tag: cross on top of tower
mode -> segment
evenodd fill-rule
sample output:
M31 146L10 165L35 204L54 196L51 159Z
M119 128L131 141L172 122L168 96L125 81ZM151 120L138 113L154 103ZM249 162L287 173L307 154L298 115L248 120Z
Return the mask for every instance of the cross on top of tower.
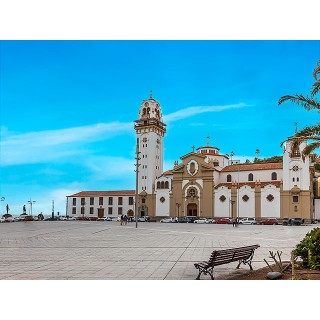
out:
M195 146L193 144L192 148L192 152L194 152Z
M153 99L152 94L152 90L150 90L150 99Z

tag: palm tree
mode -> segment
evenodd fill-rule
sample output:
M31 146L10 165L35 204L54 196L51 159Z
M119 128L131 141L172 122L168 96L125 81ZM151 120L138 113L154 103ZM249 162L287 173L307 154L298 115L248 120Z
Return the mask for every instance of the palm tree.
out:
M283 96L279 99L278 104L279 105L286 101L290 101L304 108L308 111L316 109L320 112L320 101L316 99L316 95L320 92L320 81L319 77L320 73L320 60L319 60L313 72L313 76L316 80L311 89L310 97L299 94L293 95L287 95ZM287 139L293 141L293 147L299 146L303 140L307 140L312 142L304 148L302 152L303 156L304 157L313 153L316 149L320 147L320 123L316 123L316 124L308 126L296 132L294 136ZM282 141L281 146L285 143Z

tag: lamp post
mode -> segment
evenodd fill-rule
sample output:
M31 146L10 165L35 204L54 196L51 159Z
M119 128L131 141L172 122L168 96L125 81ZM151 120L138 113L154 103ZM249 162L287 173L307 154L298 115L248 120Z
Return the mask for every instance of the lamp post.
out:
M181 204L182 203L176 203L176 204L178 211L178 220L179 218L179 211Z
M32 218L32 206L35 202L36 204L36 201L32 201L31 197L30 200L28 202L30 205L30 212Z
M83 219L84 221L85 207L86 203L84 200L81 205L82 205L82 211Z
M1 197L1 201L2 203L5 199L5 197ZM1 210L0 212L1 214Z
M136 171L136 182L135 199L135 211L136 229L138 226L138 195L139 189L138 191L139 183L138 185L139 171L139 165L140 167L139 160L141 159L139 156L140 152L139 151L139 138L137 138L136 151L136 165L135 163L136 168L135 173Z

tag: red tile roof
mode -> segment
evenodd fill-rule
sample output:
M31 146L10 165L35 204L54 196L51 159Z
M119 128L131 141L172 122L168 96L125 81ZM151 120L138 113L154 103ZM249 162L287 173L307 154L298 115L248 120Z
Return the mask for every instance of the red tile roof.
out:
M134 196L135 194L135 190L118 190L114 191L82 191L72 195L68 196L69 197L87 197L108 196Z
M281 163L264 163L262 164L235 164L224 167L221 171L222 172L228 172L247 171L264 170L281 169L283 168L283 164Z
M168 170L161 175L165 176L168 175L172 175L173 173L173 171L172 170Z

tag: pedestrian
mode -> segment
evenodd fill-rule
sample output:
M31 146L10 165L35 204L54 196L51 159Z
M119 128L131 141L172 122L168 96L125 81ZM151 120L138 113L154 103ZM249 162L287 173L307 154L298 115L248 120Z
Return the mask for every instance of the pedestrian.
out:
M236 221L235 217L233 220L232 218L232 223L233 227L235 227Z
M124 223L126 226L127 222L127 215L124 215Z
M120 225L123 225L124 220L124 216L122 215L121 214L120 221Z

